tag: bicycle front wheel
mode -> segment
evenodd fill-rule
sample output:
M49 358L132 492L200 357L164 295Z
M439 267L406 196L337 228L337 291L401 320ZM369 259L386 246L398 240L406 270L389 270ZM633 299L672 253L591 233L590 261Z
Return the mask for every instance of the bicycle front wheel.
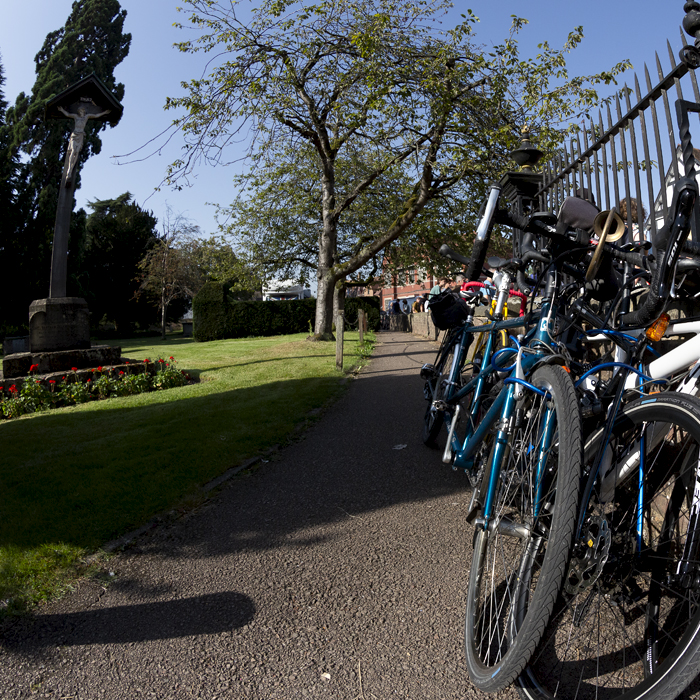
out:
M516 405L513 423L495 490L492 515L487 526L478 524L468 588L465 631L467 668L474 684L484 691L495 692L510 684L524 668L543 634L564 576L574 530L582 458L581 421L574 386L565 370L557 366L543 366L533 374L532 383L547 393L543 396L529 390ZM483 478L488 484L494 466L491 462Z
M460 337L454 333L452 338L448 339L448 343L443 349L435 365L435 377L429 384L428 388L432 390L432 399L426 409L423 428L423 441L427 446L434 447L445 421L444 412L435 407L435 401L444 400L461 387L461 367L457 367L454 379L450 379L453 364L460 347Z
M684 691L700 670L700 564L698 555L700 530L697 520L699 494L700 401L680 394L664 394L639 399L622 408L604 452L596 488L588 505L583 531L576 544L562 594L539 648L519 680L521 694L529 700L548 700L559 697L574 700L671 700ZM603 434L601 429L587 441L584 456L587 465L595 461Z

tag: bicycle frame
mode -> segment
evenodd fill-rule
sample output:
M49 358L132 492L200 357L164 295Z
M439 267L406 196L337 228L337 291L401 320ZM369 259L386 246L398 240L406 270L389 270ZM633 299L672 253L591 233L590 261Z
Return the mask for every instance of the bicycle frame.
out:
M537 343L551 346L557 307L554 293L556 272L550 271L547 288L548 292L542 305L537 324L525 336L520 348L504 348L518 354L513 367L504 367L494 364L497 356L493 351L496 338L499 333L523 326L522 318L494 322L482 326L465 325L461 333L459 349L455 356L450 376L451 385L456 386L456 380L464 357L476 333L487 333L487 339L480 371L461 389L445 399L446 404L454 408L450 421L448 438L442 462L453 463L455 468L463 468L470 473L473 468L475 454L494 425L498 424L483 512L483 522L485 527L492 516L493 503L503 458L508 442L509 430L517 402L524 394L524 387L542 393L539 389L525 380L535 365L550 354L536 348ZM547 455L553 440L555 425L553 408L548 408L544 429L539 437L537 471L535 478L536 489L533 502L536 516L541 506L539 490ZM484 387L489 374L510 371L504 387L484 416L478 419L478 414L484 395ZM459 401L473 391L466 436L460 441L455 432L460 413ZM509 274L504 274L500 284L496 313L502 309L508 294L510 279Z

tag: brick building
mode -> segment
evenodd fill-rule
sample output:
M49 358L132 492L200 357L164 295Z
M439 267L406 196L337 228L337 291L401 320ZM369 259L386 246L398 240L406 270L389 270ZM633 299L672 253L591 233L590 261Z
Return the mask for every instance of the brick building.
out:
M385 286L359 287L348 289L348 296L378 296L381 301L381 309L389 312L392 301L396 299L407 304L409 310L415 299L430 291L437 282L437 278L420 269L413 267L405 270L392 277Z

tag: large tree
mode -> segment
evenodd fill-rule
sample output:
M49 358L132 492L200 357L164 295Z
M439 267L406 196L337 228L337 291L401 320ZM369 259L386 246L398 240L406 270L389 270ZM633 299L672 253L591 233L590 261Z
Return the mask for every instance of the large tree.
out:
M140 281L136 294L136 298L145 298L160 311L161 338L165 341L168 310L174 301L180 299L191 300L204 283L203 276L195 250L194 244L200 232L198 227L181 214L175 214L169 206L162 223L162 230L155 243L148 251L138 265Z
M18 222L9 246L9 255L18 285L12 303L14 314L26 321L28 305L33 298L45 296L48 288L54 223L63 164L72 124L70 120L44 120L44 109L47 101L77 81L93 73L121 100L124 94L124 85L116 82L113 72L128 53L131 36L122 32L126 12L121 10L118 0L76 0L64 26L48 35L36 58L36 79L30 95L20 94L6 116L6 128L9 135L11 156L22 155L15 204ZM91 119L85 130L85 139L77 168L78 173L85 160L101 150L100 132L107 124ZM79 185L79 173L76 177L76 189Z
M186 178L202 157L223 163L228 147L250 132L249 155L254 163L266 163L281 143L290 148L310 148L313 152L321 199L316 271L318 294L314 337L331 338L333 288L373 259L383 248L403 234L429 202L466 180L475 183L466 189L477 191L503 167L508 151L516 147L519 128L528 119L538 131L540 148L559 144L562 135L553 125L596 102L593 83L612 80L623 64L602 75L568 80L563 56L582 39L580 29L573 32L563 50L555 51L545 44L536 60L521 61L513 36L487 53L473 43L472 28L476 19L469 10L461 23L444 32L439 25L451 3L446 0L325 0L311 4L289 0L262 0L246 24L236 15L240 1L184 0L191 9L190 23L204 32L198 40L181 42L181 51L223 52L208 77L187 83L188 95L167 101L167 106L187 110L175 123L186 135L185 155L170 167L170 179ZM389 222L362 244L356 254L340 263L337 259L339 223L356 201L399 167L411 178L412 186L392 209ZM348 152L371 155L371 163L340 195L337 189L339 160ZM516 31L525 21L515 20ZM560 83L552 90L552 79Z

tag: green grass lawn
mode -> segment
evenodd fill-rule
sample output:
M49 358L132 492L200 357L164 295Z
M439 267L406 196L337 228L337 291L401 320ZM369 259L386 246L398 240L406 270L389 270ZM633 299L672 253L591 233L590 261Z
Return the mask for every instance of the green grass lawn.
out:
M209 480L285 439L308 420L310 413L341 393L344 374L335 369L335 343L307 343L301 335L197 343L177 335L161 340L120 341L123 356L136 359L174 356L180 368L199 380L196 384L170 390L105 400L28 416L0 423L0 493L0 600L10 601L8 609L17 609L54 594L66 571L111 539L142 524L155 514L191 500ZM346 371L360 362L357 333L346 333L344 362Z

